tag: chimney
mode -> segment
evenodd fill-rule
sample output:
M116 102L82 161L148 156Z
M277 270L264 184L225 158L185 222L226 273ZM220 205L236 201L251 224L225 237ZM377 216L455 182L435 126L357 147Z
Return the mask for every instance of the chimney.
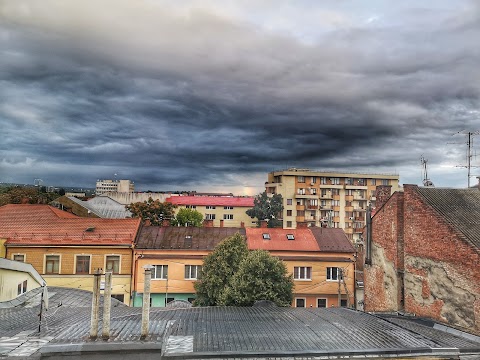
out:
M170 220L168 219L163 219L162 222L162 226L165 227L169 227L170 225Z
M306 222L297 222L297 229L306 228L308 227L308 223Z
M146 219L144 222L144 226L151 226L151 222L150 219Z
M224 221L222 218L220 221L220 227L223 228L224 226Z
M260 223L260 227L262 228L266 228L268 227L268 223L267 220L261 220Z
M245 223L242 221L240 224L241 229L242 228L245 228Z
M380 209L387 201L390 198L391 194L391 185L380 185L376 187L375 198L376 196L375 205L376 210Z
M205 219L203 222L203 227L211 227L215 226L213 224L213 220L209 219Z

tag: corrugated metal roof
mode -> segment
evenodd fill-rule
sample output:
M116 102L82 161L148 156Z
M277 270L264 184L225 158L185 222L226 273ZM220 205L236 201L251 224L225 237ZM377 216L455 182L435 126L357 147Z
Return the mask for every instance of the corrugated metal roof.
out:
M238 233L245 235L245 228L191 227L170 227L148 226L144 226L140 231L136 245L136 249L188 249L211 250L219 243L223 240Z
M461 233L474 245L480 249L480 191L477 189L458 189L444 188L416 187L417 192L422 195L426 203L432 206L437 212L443 216L445 220Z

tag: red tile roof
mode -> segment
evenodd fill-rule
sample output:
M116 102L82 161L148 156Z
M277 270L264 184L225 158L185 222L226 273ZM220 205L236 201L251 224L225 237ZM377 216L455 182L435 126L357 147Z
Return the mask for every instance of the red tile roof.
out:
M254 204L254 197L229 197L207 196L176 196L174 197L169 197L166 201L170 202L176 205L186 205L209 206L224 206L243 207L247 207L251 208Z
M69 245L91 245L95 246L106 245L129 245L133 243L140 225L141 219L117 219L83 218L62 211L47 205L8 205L0 207L0 238L7 239L6 245L52 245L56 246Z
M287 251L320 251L317 241L309 229L291 229L269 228L247 228L246 231L248 246L249 249L254 250L259 249L271 251L279 250L280 251L284 250ZM263 239L263 234L265 233L270 235L270 240ZM291 234L294 236L294 240L287 240L287 234Z

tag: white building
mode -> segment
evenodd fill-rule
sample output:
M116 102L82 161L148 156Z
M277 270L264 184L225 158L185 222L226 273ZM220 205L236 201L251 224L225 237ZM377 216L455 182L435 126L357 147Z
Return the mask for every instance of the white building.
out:
M107 193L113 193L117 192L124 193L129 193L134 192L134 183L129 180L97 180L96 185L96 196L101 195Z

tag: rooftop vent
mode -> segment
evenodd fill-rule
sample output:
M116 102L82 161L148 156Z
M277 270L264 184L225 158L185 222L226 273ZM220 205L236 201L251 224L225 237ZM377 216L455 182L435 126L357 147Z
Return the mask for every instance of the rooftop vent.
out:
M263 233L262 235L263 239L268 240L272 239L271 238L269 233Z
M287 239L288 240L294 240L295 238L293 234L288 234L286 235Z
M95 227L89 227L85 229L85 232L93 232L95 229Z

